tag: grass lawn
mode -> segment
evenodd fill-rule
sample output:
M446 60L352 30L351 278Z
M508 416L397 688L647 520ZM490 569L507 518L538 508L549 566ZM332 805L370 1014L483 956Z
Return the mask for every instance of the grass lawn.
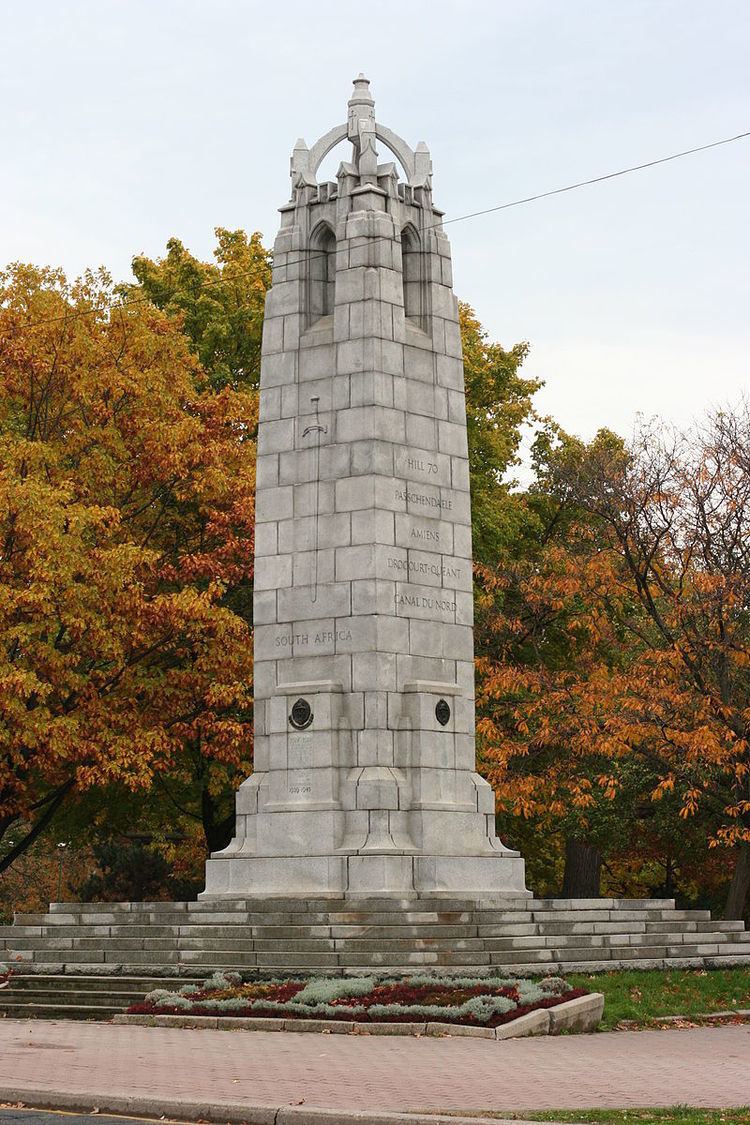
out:
M604 1015L599 1030L611 1030L622 1020L647 1021L655 1017L670 1015L690 1015L736 1009L750 1009L750 967L715 970L626 971L595 974L565 974L572 988L582 988L603 993L605 997ZM596 1118L604 1121L610 1118Z
M750 1122L750 1107L721 1109L696 1109L678 1106L666 1109L576 1110L507 1113L502 1111L479 1114L490 1119L515 1119L580 1123L604 1123L608 1125L657 1125L664 1122L668 1125L746 1125Z

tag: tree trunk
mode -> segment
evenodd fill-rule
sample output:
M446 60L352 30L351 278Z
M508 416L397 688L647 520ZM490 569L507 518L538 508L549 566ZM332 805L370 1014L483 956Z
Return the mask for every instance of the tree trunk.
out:
M724 919L743 919L745 912L748 894L750 890L750 844L743 844L739 847L734 871L728 893L724 911Z
M52 820L68 794L74 787L76 779L70 778L57 789L33 806L36 810L44 807L44 811L32 827L18 842L11 846L10 850L0 859L0 873L8 869L35 841L43 832Z
M600 885L603 856L598 849L579 838L568 838L566 841L564 874L562 892L563 898L600 898Z
M231 813L219 819L220 815L217 805L207 788L204 788L201 795L202 824L208 853L223 850L230 843L234 833L235 823L235 812L233 808Z

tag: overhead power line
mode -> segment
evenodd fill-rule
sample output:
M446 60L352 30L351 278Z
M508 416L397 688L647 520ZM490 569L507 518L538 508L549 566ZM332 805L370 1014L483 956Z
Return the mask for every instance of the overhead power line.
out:
M520 206L604 182L736 142L750 137L750 130L738 134L652 160L563 186L471 212L427 226L426 230L461 222ZM22 331L64 321L72 321L98 314L98 309L88 309L30 322L19 327ZM218 278L204 283L201 288L205 289L239 280L249 275L249 270L231 274L224 273ZM128 308L142 304L154 303L147 297L141 296L108 305L108 311ZM325 252L317 253L307 251L297 258L286 262L286 266L308 262L326 256ZM390 240L381 236L371 240L371 244Z
M442 225L458 222L511 208L599 183L676 160L750 137L750 130L736 135L646 162L547 191L481 210L446 221Z

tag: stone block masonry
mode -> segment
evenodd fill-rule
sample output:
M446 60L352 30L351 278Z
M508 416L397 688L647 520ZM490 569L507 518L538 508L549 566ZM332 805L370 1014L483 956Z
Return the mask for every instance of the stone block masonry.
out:
M236 836L229 847L208 861L205 898L289 894L526 894L523 861L494 835L494 793L475 772L471 513L461 345L448 242L432 199L431 159L423 143L415 149L377 122L367 79L356 79L346 122L309 148L299 140L292 156L292 199L283 208L264 323L258 456L255 597L255 772L238 790ZM351 143L351 159L341 164L334 183L318 183L317 170L324 156L339 142ZM397 159L379 163L378 143Z

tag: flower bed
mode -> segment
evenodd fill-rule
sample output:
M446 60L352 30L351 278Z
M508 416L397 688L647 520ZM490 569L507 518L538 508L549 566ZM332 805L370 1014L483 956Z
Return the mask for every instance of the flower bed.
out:
M401 979L374 977L324 978L243 982L238 973L216 973L201 985L187 985L176 991L157 989L147 994L143 1002L130 1006L128 1014L263 1017L283 1017L351 1021L361 1023L431 1021L492 1029L534 1010L554 1007L564 1002L588 994L586 989L574 989L562 978L550 977L535 981L524 978L490 977L485 978L469 977L439 978L427 976L413 976Z

